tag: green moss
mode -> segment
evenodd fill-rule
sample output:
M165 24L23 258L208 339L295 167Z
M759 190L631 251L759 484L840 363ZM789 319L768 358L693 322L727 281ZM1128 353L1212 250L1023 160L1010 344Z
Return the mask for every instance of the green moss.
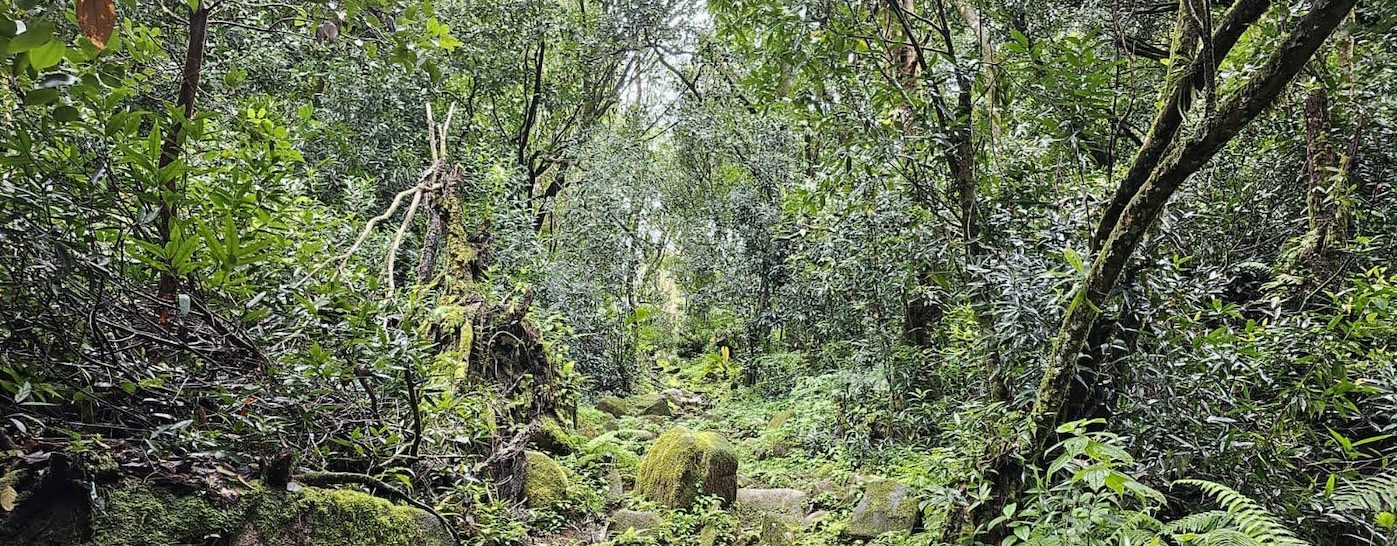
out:
M618 418L633 414L634 410L625 400L612 396L607 396L600 399L596 405L596 409L612 416Z
M92 518L93 546L140 546L160 544L204 543L207 538L226 535L237 527L244 513L261 493L256 491L242 497L226 506L217 506L206 497L196 494L176 495L162 489L131 481L127 481L108 491L99 504L94 506Z
M565 455L573 453L577 450L579 442L575 436L566 430L557 419L548 418L541 421L540 434L534 439L534 445L541 451L558 455Z
M430 513L356 491L332 489L304 488L295 493L268 490L257 486L229 501L214 500L200 493L179 493L133 481L127 481L107 491L99 508L94 510L91 546L135 546L196 543L205 543L214 538L235 539L237 544L289 546L448 546L451 538Z
M524 493L526 501L530 506L541 507L553 504L566 499L569 480L566 470L546 454L535 451L527 451L526 456Z
M577 421L576 426L578 434L590 438L595 438L607 432L617 430L617 418L607 413L594 408L582 407L577 410Z
M737 456L732 446L721 436L712 432L694 433L683 427L677 427L660 436L642 461L637 480L637 490L655 502L675 508L688 508L699 494L710 494L720 496L729 504L734 500L736 493Z

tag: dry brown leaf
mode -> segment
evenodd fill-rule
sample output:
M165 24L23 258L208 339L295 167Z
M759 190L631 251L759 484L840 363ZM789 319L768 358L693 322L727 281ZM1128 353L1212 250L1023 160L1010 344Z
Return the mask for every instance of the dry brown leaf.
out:
M11 486L6 485L3 489L0 489L0 509L2 509L6 512L11 512L15 507L18 497L16 490Z
M115 0L77 0L76 5L77 23L84 34L98 49L104 49L115 25Z

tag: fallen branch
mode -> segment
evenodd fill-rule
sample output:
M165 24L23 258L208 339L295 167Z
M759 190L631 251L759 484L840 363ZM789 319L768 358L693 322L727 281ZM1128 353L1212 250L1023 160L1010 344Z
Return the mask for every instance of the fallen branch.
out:
M349 259L356 253L378 224L392 217L396 212L404 199L411 195L412 199L387 250L385 264L389 296L395 292L395 278L393 270L397 252L424 196L445 188L445 179L453 169L442 169L447 150L447 138L455 107L454 103L450 106L446 119L439 127L435 125L430 104L426 106L431 163L419 177L417 184L396 194L389 206L383 213L370 219L352 245L343 253L332 258L325 263L337 263L337 273L342 273ZM294 286L302 286L317 274L325 265L314 269Z

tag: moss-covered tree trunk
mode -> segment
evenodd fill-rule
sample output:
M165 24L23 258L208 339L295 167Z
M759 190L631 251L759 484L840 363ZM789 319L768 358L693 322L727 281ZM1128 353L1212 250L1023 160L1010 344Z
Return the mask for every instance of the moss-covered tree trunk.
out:
M1176 48L1175 63L1187 62L1189 67L1169 84L1164 105L1106 213L1096 238L1100 245L1087 276L1079 283L1067 308L1053 348L1049 356L1030 416L1032 437L1028 445L1020 447L1020 459L1038 465L1060 424L1080 417L1064 411L1083 350L1109 297L1134 253L1177 189L1276 99L1349 12L1357 0L1320 0L1291 30L1286 39L1225 104L1201 122L1201 127L1191 136L1179 136L1186 109L1170 112L1185 107L1188 93L1213 84L1207 81L1247 27L1265 11L1267 0L1243 0L1235 4L1211 38L1212 55L1184 58L1187 48ZM995 508L1022 490L1022 469L1013 457L1002 457L990 471L993 489L998 497L976 516L981 522L998 513ZM1101 361L1088 361L1088 373L1103 373Z
M1274 101L1354 5L1356 0L1323 0L1293 28L1285 42L1245 84L1227 104L1205 122L1195 137L1165 143L1166 151L1140 187L1120 209L1120 214L1095 259L1087 277L1078 287L1065 315L1053 350L1046 366L1032 414L1034 425L1034 456L1038 456L1058 425L1075 417L1061 412L1080 354L1102 308L1129 260L1175 191L1229 141ZM1248 8L1248 2L1241 2L1233 10ZM1219 51L1220 58L1229 47Z

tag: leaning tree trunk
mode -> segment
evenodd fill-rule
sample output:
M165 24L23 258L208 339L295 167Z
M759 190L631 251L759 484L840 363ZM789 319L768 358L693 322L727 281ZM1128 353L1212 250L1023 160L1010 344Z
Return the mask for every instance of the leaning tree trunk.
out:
M1130 259L1176 190L1276 99L1349 12L1357 0L1321 0L1295 25L1284 42L1218 111L1207 118L1194 136L1179 138L1183 110L1176 121L1168 111L1184 105L1184 95L1202 78L1209 78L1245 29L1264 11L1267 0L1241 0L1234 7L1212 37L1212 54L1194 60L1166 94L1165 106L1112 201L1097 235L1102 244L1085 279L1079 284L1068 307L1052 351L1047 362L1031 414L1032 437L1029 444L1021 447L1019 457L1004 457L990 473L996 495L1021 495L1024 485L1017 459L1040 466L1057 427L1078 417L1063 411L1086 343L1109 296ZM1089 373L1101 374L1103 362L1088 362ZM998 498L990 504L1001 505L1009 499ZM978 518L994 517L986 511L979 512Z

